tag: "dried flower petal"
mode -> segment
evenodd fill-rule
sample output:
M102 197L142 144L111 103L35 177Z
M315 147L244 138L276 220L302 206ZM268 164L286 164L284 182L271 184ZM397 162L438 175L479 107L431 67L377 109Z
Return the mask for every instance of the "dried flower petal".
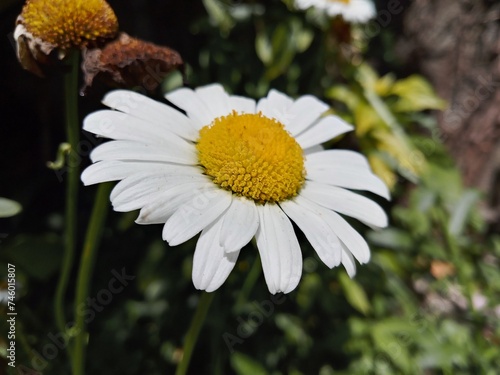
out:
M169 48L157 45L134 38L122 32L116 40L108 43L102 48L83 50L83 60L82 69L84 73L85 90L91 86L96 76L115 85L129 87L140 86L149 91L154 90L168 73L183 66L183 61L179 53Z

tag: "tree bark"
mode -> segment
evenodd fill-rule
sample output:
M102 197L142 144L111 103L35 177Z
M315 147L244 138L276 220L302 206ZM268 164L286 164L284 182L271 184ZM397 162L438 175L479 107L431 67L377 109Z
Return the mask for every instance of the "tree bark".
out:
M498 203L500 166L500 5L497 1L477 0L414 0L405 15L404 46L420 71L431 81L440 96L449 102L449 108L438 115L438 119L441 138L456 161L463 174L466 185L477 187L488 193L490 204Z

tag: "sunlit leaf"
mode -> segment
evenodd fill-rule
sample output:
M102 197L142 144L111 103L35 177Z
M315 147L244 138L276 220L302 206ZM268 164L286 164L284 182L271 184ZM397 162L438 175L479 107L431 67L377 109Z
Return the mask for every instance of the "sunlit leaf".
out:
M237 375L267 375L268 373L262 365L250 357L246 355L239 352L234 352L230 357L231 366Z
M452 209L452 213L448 229L452 235L458 235L462 233L463 229L471 211L477 202L480 196L478 192L473 190L468 190L462 195L456 205Z
M257 55L262 62L266 65L270 64L272 60L273 54L272 46L268 37L265 32L262 31L257 33L255 41L255 47Z
M343 103L352 111L358 106L361 100L361 97L351 90L348 86L342 85L337 85L328 89L325 94L328 98L336 100Z
M222 2L217 0L202 0L205 7L209 15L211 20L220 28L222 32L227 33L231 30L235 23L230 14L228 10Z
M393 189L397 181L397 177L393 170L387 163L383 158L376 154L370 154L368 158L370 165L374 173L382 179L391 191Z
M384 124L379 117L372 107L367 104L363 103L359 103L354 109L355 123L355 127L356 135L361 138L366 135L370 131L385 125Z
M403 80L398 80L393 86L391 92L393 94L399 96L399 98L393 107L394 111L401 112L406 112L419 111L431 109L436 109L441 110L446 108L447 104L444 100L438 97L432 87L423 77L417 75L413 75Z
M17 215L18 214L22 211L22 205L17 202L6 198L0 197L0 218L5 218Z
M351 306L362 313L366 315L370 312L371 308L370 303L363 289L356 280L350 278L344 273L339 274L339 280L341 284L345 294L347 300Z
M376 93L380 96L385 96L389 94L391 89L396 81L395 76L392 74L386 74L386 75L382 77L375 82L374 89Z

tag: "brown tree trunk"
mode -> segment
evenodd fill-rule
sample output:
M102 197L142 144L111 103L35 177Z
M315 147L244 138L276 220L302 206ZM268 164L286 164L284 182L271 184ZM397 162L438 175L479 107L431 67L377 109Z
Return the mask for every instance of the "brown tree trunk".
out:
M475 0L414 0L406 12L404 44L418 68L432 83L440 96L449 101L449 108L438 115L439 126L442 139L455 159L462 172L466 185L478 187L487 192L491 203L498 201L500 168L500 5L497 1Z

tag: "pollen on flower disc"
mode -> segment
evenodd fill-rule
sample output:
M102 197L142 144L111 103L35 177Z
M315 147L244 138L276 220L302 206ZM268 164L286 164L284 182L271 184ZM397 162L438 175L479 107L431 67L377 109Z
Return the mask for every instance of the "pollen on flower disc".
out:
M112 38L116 33L118 29L117 19L112 9L106 1L102 0L27 0L21 14L21 22L31 34L45 42L62 49L68 49L72 47L81 48L99 39Z
M197 147L199 161L206 174L212 178L214 183L239 195L244 196L260 203L271 202L278 202L291 198L297 194L305 180L305 174L303 150L293 137L285 130L283 124L274 119L268 118L260 114L238 114L234 112L229 115L217 118L210 124L201 129Z

